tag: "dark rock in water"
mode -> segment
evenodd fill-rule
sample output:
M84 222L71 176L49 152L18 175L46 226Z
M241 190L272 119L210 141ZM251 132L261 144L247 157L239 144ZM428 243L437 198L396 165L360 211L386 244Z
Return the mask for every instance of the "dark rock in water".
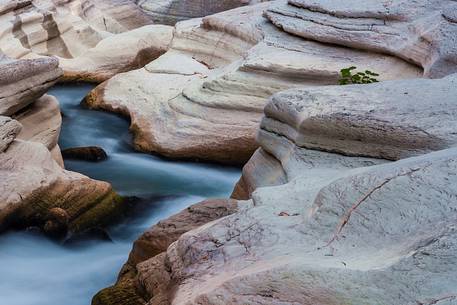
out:
M89 146L87 147L81 147L69 148L62 151L62 154L63 158L70 159L76 159L94 162L98 162L101 161L106 160L108 156L107 155L105 151L101 148L96 146Z

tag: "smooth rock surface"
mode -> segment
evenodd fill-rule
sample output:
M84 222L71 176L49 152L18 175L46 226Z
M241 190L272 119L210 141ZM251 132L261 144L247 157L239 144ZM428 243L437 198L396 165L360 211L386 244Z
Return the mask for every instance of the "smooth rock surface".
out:
M47 147L51 151L56 147L59 138L62 121L59 104L57 100L53 96L45 95L38 99L27 108L14 115L14 118L22 124L23 128L17 138L23 140L41 143Z
M339 70L352 65L378 72L381 80L422 77L422 70L395 57L370 53L308 41L285 33L272 25L262 14L271 4L263 3L232 10L203 18L180 22L176 26L170 50L159 58L141 69L117 75L93 90L85 101L90 107L114 111L130 117L135 147L142 151L156 153L173 158L200 159L241 165L246 162L258 146L255 137L267 98L276 92L299 86L333 85L338 83Z
M64 81L83 81L100 82L118 73L141 67L151 60L156 58L166 50L171 39L172 31L171 27L160 25L151 25L151 19L140 10L131 0L104 0L100 1L86 0L58 1L42 0L22 1L16 6L5 4L0 7L0 45L3 52L11 58L36 58L45 55L52 55L60 58L60 65L65 72Z

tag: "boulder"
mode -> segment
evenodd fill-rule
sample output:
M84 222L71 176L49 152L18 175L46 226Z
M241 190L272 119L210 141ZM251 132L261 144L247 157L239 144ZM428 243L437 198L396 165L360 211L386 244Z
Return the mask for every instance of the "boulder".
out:
M421 69L395 57L308 41L288 34L275 27L261 14L269 8L270 3L262 3L232 10L203 18L180 22L176 25L170 51L141 69L117 75L93 90L86 99L86 104L93 108L117 112L130 117L135 147L144 152L158 153L171 158L191 158L233 164L244 164L258 147L255 137L267 98L275 92L300 86L334 85L338 83L340 69L354 65L378 72L381 80L422 77Z
M49 88L55 84L62 75L62 71L58 66L57 58L47 57L36 59L31 59L17 60L9 58L0 51L0 115L10 116L21 109L27 106L46 92Z
M266 12L265 16L280 29L303 38L386 54L391 54L422 67L426 76L436 78L441 77L457 72L457 19L455 13L457 9L457 4L452 0L421 0L415 1L393 0L386 1L370 0L360 0L343 2L331 0L289 0L272 5Z
M108 158L107 154L101 147L93 146L90 146L86 147L80 147L68 148L63 150L62 153L63 158L68 159L76 159L95 162L106 160Z
M0 156L0 231L12 228L25 228L29 226L37 226L44 229L48 234L70 234L84 231L93 227L99 227L107 224L120 214L125 208L122 202L122 198L113 191L109 183L93 180L80 174L64 170L53 158L50 151L42 143L19 140L15 139Z
M34 58L53 55L60 59L60 67L66 72L62 81L83 81L100 82L118 73L141 67L146 63L162 54L167 48L172 36L172 27L160 25L151 25L151 19L140 10L131 0L108 0L42 1L34 0L17 2L18 5L6 5L2 11L0 3L0 28L3 34L0 39L3 52L11 58Z

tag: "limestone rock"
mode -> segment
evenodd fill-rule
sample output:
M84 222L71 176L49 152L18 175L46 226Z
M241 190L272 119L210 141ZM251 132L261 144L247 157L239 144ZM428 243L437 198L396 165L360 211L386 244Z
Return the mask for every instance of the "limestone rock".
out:
M124 268L119 279L128 279L129 287L149 305L176 304L306 304L312 305L375 304L386 305L456 303L457 291L453 280L457 274L457 228L455 224L457 217L457 168L455 86L456 74L439 80L423 79L392 81L360 86L338 86L296 88L275 94L268 102L257 139L261 147L244 169L241 184L234 194L251 199L244 201L236 201L237 209L235 213L188 231L168 247L167 251L148 259L143 253L159 253L163 246L145 247L132 252L131 258L137 265ZM149 232L156 232L148 239L154 241L160 231L157 226ZM171 217L171 224L180 225L180 217Z
M267 0L226 0L222 1L200 0L187 0L183 1L177 0L137 0L136 2L141 9L153 19L155 23L174 25L176 22L188 19L202 17L225 11L242 6L255 4L260 2L269 1Z
M144 304L144 298L148 296L143 296L141 291L142 289L138 289L138 280L149 286L154 285L145 278L136 278L138 272L137 267L143 275L146 270L153 272L159 267L164 267L163 260L167 248L183 234L191 230L199 227L209 222L234 213L237 209L237 203L235 200L219 199L209 199L191 206L177 214L154 225L135 241L134 245L127 262L120 273L119 278L116 284L99 292L94 298L92 302L93 305L130 304ZM168 284L169 278L164 270L160 274L164 276L157 284L164 289ZM159 262L153 266L149 264L143 266L141 262L145 261L150 259ZM166 300L165 296L161 296L161 299Z
M282 186L260 188L256 191L250 204L239 212L185 234L167 250L165 260L171 285L166 291L173 291L171 304L304 304L322 305L335 304L412 304L411 299L427 305L444 301L455 304L457 293L453 278L457 275L456 262L457 231L455 227L456 205L457 149L453 148L391 163L376 166L322 173L316 178L310 171ZM148 283L154 283L153 275L149 273ZM154 260L143 264L157 264Z
M58 68L58 59L49 57L34 59L15 60L5 56L0 50L0 115L5 115L9 116L32 103L36 99L43 95L51 86L55 84L62 74L62 70Z
M0 116L0 153L4 152L8 147L14 140L20 132L22 128L21 124L15 120L9 117L4 116Z
M391 0L386 1L370 0L345 1L321 0L288 0L272 7L267 10L266 15L273 23L281 29L292 34L308 39L393 55L423 67L426 76L433 77L442 77L457 72L457 25L455 14L457 7L454 0L421 0L417 1Z
M361 86L338 86L323 88L310 88L286 91L273 96L265 109L265 117L261 123L260 139L264 132L278 134L287 138L300 147L332 152L353 156L363 156L391 160L395 160L455 146L457 141L457 74L438 80L424 80L391 81Z
M135 147L143 151L157 153L173 158L183 158L200 159L241 165L246 162L258 146L255 137L267 98L278 91L300 86L332 85L338 83L340 69L353 65L378 72L381 80L422 77L422 70L395 57L370 53L308 41L288 34L275 27L261 15L270 6L268 2L232 10L203 18L180 22L176 26L170 50L159 58L141 69L117 75L93 90L85 101L90 107L114 111L130 117Z
M60 58L60 65L65 73L64 81L85 81L100 82L107 79L117 73L141 67L146 63L162 54L166 49L171 39L172 31L171 27L160 25L149 25L153 22L131 0L76 0L68 1L35 0L22 2L17 6L7 5L4 10L0 10L0 29L3 34L0 39L1 49L8 56L14 58L33 58L52 55Z
M48 95L44 95L33 103L30 106L15 114L14 118L22 124L23 128L17 138L23 140L34 142L42 143L51 151L57 144L59 138L62 121L59 104L57 100L52 96Z
M13 227L22 228L29 226L36 226L50 229L49 218L53 209L58 208L65 211L68 221L64 231L70 233L80 232L93 227L98 227L108 223L124 209L121 198L115 194L108 183L94 180L79 174L64 170L53 158L49 150L42 143L16 140L8 146L7 150L0 154L0 231Z

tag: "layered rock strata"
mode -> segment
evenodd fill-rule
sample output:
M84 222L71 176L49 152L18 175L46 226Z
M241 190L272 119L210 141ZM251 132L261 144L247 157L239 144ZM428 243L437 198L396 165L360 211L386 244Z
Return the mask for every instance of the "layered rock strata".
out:
M27 1L7 1L0 5L0 48L7 56L18 59L33 58L52 55L60 58L60 66L65 71L63 81L84 81L101 82L118 73L141 67L167 50L172 34L172 27L160 25L149 25L153 22L131 1L123 0L109 0L97 1L83 0L61 1L45 1L29 0Z
M225 12L200 19L195 19L177 23L170 51L141 69L117 75L91 92L86 101L89 106L117 112L129 116L132 122L131 129L134 134L134 143L137 149L147 152L158 153L167 157L200 159L235 164L242 164L247 161L258 146L255 136L267 97L276 92L298 86L332 85L338 82L339 70L352 65L378 72L381 76L379 80L422 77L421 69L395 57L328 45L305 40L288 34L274 26L261 14L269 8L270 3L262 3Z
M457 244L455 221L457 217L457 152L456 145L457 101L454 97L457 78L456 74L438 80L388 81L373 85L291 89L274 95L267 104L258 137L261 147L244 169L243 180L249 189L240 188L251 198L245 201L238 201L235 213L189 231L168 247L167 251L137 264L132 293L149 305L168 304L332 304L454 304L457 300L457 291L453 280L457 274L455 253ZM96 299L101 304L115 304ZM150 255L159 252L147 250Z
M137 0L135 1L142 10L153 19L154 23L174 25L176 22L194 18L202 17L225 11L242 6L255 4L260 2L264 2L269 0L226 0L222 1L200 0L187 0L183 1L175 0Z

